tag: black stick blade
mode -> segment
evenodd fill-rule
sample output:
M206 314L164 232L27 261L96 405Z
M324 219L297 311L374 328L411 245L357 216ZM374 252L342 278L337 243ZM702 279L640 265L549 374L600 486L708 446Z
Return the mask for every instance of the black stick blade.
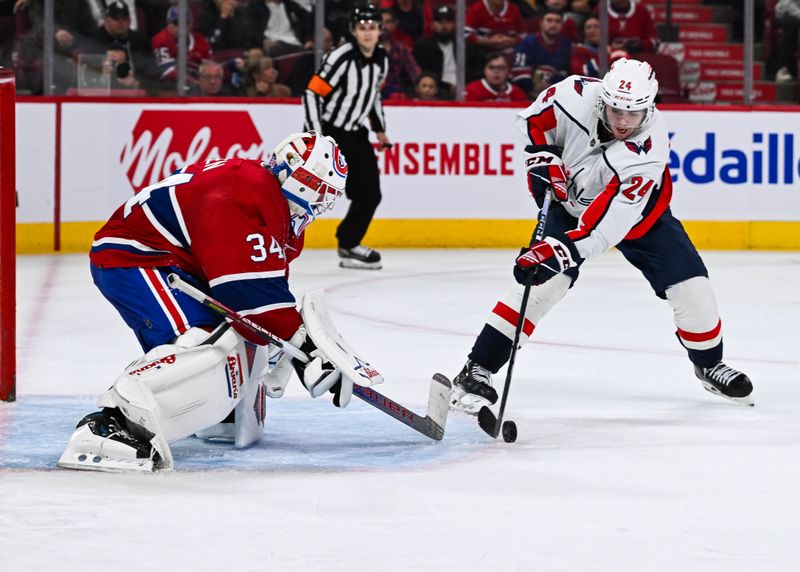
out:
M488 406L483 406L480 410L478 416L478 423L482 430L493 438L497 438L499 432L497 426L497 419L496 417Z

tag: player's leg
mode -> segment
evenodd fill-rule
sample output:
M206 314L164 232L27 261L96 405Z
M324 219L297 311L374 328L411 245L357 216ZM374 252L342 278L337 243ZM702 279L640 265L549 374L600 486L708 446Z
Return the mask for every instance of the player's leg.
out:
M197 284L193 277L178 269L102 268L92 266L91 270L95 284L133 330L145 352L174 343L183 348L202 344L209 336L208 331L219 325L221 320L218 315L182 292L174 291L167 286L166 275L173 271L179 273L184 280ZM102 439L107 449L110 441L125 441L114 445L115 454L122 455L132 447L137 448L139 452L149 449L150 432L112 403L107 405L102 411L90 414L79 423L75 433L83 432L82 441L86 444L93 439ZM204 427L214 426L206 437L230 434L239 444L249 444L257 440L263 427L263 415L257 432L248 416L232 416L233 403L229 403L230 408L224 415L226 423L218 423L221 419L211 418ZM252 405L257 405L263 391L255 382L242 388L245 400ZM261 354L251 345L243 354L248 371L253 365L252 360ZM259 411L264 408L246 407L243 412ZM198 396L202 401L201 388L198 384Z
M169 443L186 437L225 418L241 400L251 382L247 364L245 340L226 323L210 333L198 328L191 328L172 343L157 346L127 367L98 402L104 409L86 417L77 425L59 462L62 467L92 470L150 470L173 467Z
M509 359L516 330L524 287L515 283L504 294L493 308L483 328L474 343L466 363L453 380L453 397L450 403L454 409L475 414L484 405L496 403L498 395L492 384L492 374L498 372ZM579 266L554 277L541 285L532 287L525 314L519 345L523 346L544 317L567 292L579 275ZM551 206L545 227L545 236L555 233L560 233L575 227L577 221L558 203Z
M348 163L348 176L346 186L346 195L351 201L348 211L337 229L338 251L341 267L377 269L381 268L381 258L378 252L361 244L381 200L380 181L376 155L365 128L354 133L343 133L340 139L333 135L337 139Z
M677 338L687 352L696 374L706 389L740 403L752 405L752 384L746 375L724 364L721 322L713 289L705 266L699 254L680 223L668 209L642 238L631 241L624 241L617 247L627 259L642 272L657 295L668 302L672 308Z
M185 280L195 285L200 286L194 278L183 271L173 268L163 270L155 268L98 268L92 264L91 271L94 282L103 295L117 310L125 322L133 330L145 353L157 345L169 343L192 327L212 329L221 322L220 316L182 292L171 290L166 281L166 275L170 272L176 272Z

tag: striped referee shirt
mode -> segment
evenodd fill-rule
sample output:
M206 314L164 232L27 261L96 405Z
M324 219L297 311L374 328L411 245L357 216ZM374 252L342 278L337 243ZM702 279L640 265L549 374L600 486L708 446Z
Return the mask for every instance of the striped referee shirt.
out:
M387 53L380 45L376 46L372 56L366 59L353 39L327 53L319 70L310 80L303 97L305 112L305 128L323 132L322 123L347 131L355 131L361 128L368 117L374 132L385 132L385 120L381 102L380 87L386 78L389 62Z

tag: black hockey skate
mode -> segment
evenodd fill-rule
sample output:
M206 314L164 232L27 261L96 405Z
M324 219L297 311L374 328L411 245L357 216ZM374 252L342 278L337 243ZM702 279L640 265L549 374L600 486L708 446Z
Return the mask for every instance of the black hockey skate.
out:
M77 424L76 428L87 425L93 434L105 438L121 443L135 450L137 458L149 458L153 452L150 443L142 439L142 441L126 429L124 418L117 409L105 408L100 411L92 413L86 416Z
M338 248L338 254L340 258L339 266L343 268L372 269L382 269L381 257L378 252L368 247L362 245L358 245L350 249Z
M729 399L741 405L753 406L752 390L753 386L747 375L726 365L721 361L711 367L703 368L695 365L694 369L696 375L701 381L705 390Z
M477 363L468 360L464 367L453 380L453 391L450 404L452 409L473 415L477 415L481 407L495 404L498 398L497 392L492 386L491 372Z

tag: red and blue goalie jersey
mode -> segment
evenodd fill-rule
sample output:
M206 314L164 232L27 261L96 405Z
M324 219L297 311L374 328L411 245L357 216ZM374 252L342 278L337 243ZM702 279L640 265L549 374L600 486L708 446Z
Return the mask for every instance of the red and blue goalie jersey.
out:
M290 339L302 322L288 286L288 265L302 251L303 235L297 237L292 233L290 212L277 180L260 160L229 159L194 164L139 192L118 209L95 236L90 255L91 263L101 268L138 267L176 267L184 270L208 285L212 296L283 339Z

